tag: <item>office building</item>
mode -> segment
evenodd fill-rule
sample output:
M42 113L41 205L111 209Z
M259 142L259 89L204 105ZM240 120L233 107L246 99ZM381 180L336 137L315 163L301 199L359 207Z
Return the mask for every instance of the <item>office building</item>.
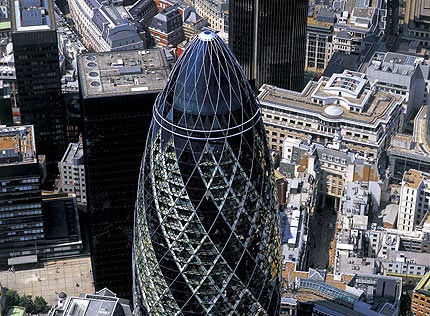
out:
M7 43L5 50L4 55L0 57L0 79L5 81L6 83L13 84L16 82L16 78L15 61L13 50L13 44L9 42Z
M264 84L274 85L279 87L298 91L303 88L303 82L306 42L306 26L308 7L308 0L273 1L238 0L229 2L229 45L239 62L252 86L257 90Z
M191 12L186 20L184 21L183 26L183 30L186 41L190 41L192 38L198 34L205 28L209 25L207 19L200 16L195 12Z
M322 198L322 205L325 205L326 197L330 196L334 202L334 208L337 210L342 210L345 216L351 221L354 215L366 215L369 211L369 203L375 207L380 206L380 183L385 179L381 176L376 164L368 159L344 147L338 130L334 137L332 142L324 144L314 143L309 139L307 141L285 137L283 144L283 148L281 164L279 170L286 176L293 179L302 178L308 175L312 178L315 183L313 185L317 192L318 196Z
M430 22L429 13L430 11L428 5L425 0L399 0L401 11L404 15L404 18L402 28L404 37L411 40L416 40L422 47L426 48L430 48L430 28L429 30Z
M86 221L90 227L91 253L96 291L108 286L121 297L131 298L132 279L131 268L133 218L140 164L152 115L153 104L158 93L163 89L169 71L163 50L154 49L152 50L139 50L116 53L103 53L83 54L78 57L78 63L82 110L84 122L83 131L83 144L85 164L88 217Z
M340 53L343 55L355 55L361 64L369 53L379 44L380 35L385 34L387 13L386 4L384 1L343 1L311 1L309 6L306 51L306 70L318 74L322 73L327 66L330 59L334 53ZM355 65L351 64L349 69L353 69ZM338 59L343 58L337 55ZM345 59L349 57L343 57Z
M307 71L322 73L325 70L332 55L333 27L333 21L328 20L323 17L324 10L320 10L318 13L317 18L307 18L306 52L305 67Z
M366 157L370 158L379 163L389 143L390 137L398 130L404 97L395 95L379 90L375 87L368 87L368 81L363 74L349 71L345 71L341 74L334 74L330 77L321 77L318 82L310 81L301 93L266 85L261 88L259 97L263 110L263 117L272 149L281 150L282 141L287 136L292 138L309 139L323 144L332 141L336 131L340 129L343 146Z
M218 0L214 1L208 0L195 0L194 5L196 11L199 15L207 19L211 28L217 31L228 32L228 20L229 0Z
M39 1L11 0L10 6L12 21L12 38L15 62L16 79L18 94L17 100L21 116L21 124L26 125L33 124L38 153L46 156L49 179L53 177L53 173L56 168L56 163L60 160L65 149L64 134L64 103L62 98L61 89L58 46L53 9L51 1Z
M177 6L170 6L159 13L153 18L149 28L151 34L157 46L169 46L167 45L176 46L185 39L184 32L182 27L183 23L181 15L179 10Z
M280 271L281 263L278 206L272 177L271 161L258 103L236 59L221 39L213 32L205 31L193 40L177 62L163 91L155 103L153 121L142 163L136 211L134 246L134 258L135 310L140 314L159 316L178 315L278 315L280 302Z
M430 108L428 105L423 105L418 111L413 121L413 135L400 133L393 136L387 151L389 158L389 166L390 174L396 181L402 181L404 173L411 169L415 169L420 171L430 173L430 145L428 136L430 132L429 123L430 115L427 114ZM419 100L419 95L416 96Z
M387 10L382 7L386 4L382 1L359 1L355 2L350 1L349 3L344 2L343 9L337 12L337 22L334 26L333 47L333 51L335 51L364 56L371 48L379 42L380 36L384 34L386 26L386 22ZM333 3L333 7L339 6L339 2Z
M44 213L45 241L44 245L38 249L38 255L40 259L45 259L49 258L75 256L80 255L83 249L78 211L78 206L76 198L73 194L58 193L52 194L44 194L42 196L42 205Z
M60 175L60 187L62 192L71 193L76 195L77 202L81 204L86 204L87 198L86 189L85 174L85 170L83 150L83 146L81 142L77 143L70 143L62 159L58 164L59 171Z
M430 182L430 178L429 174L416 170L412 169L404 173L400 195L400 204L397 227L399 230L410 231L414 231L416 227L420 224L429 208L430 196L430 190L429 186Z
M43 259L61 256L78 255L82 250L75 198L61 196L61 203L58 196L42 196L40 187L41 181L41 173L39 163L36 154L33 126L21 126L17 127L0 127L0 257L0 267L13 266L17 267L22 264L34 264Z
M9 126L13 125L12 103L10 95L10 85L4 81L0 79L0 125L4 125Z
M76 31L71 25L69 25L64 15L57 15L56 18L57 28L59 43L61 78L61 87L65 105L65 134L66 144L78 142L82 131L82 124L79 99L79 86L77 78L77 56L87 51Z
M398 315L400 303L400 297L402 293L402 279L398 277L365 274L361 273L344 273L339 276L329 273L325 270L319 269L309 269L309 271L298 271L294 263L289 262L284 266L283 275L285 279L282 301L286 312L280 316L295 315L348 316L393 316Z
M405 101L407 101L407 105L405 113L405 119L409 120L412 114L416 114L420 107L428 103L429 87L429 62L422 57L397 53L387 52L376 52L370 60L369 64L366 70L366 75L370 83L377 85L379 89L399 95L405 96Z
M115 293L106 288L105 288L93 294L82 294L78 297L71 296L67 296L66 293L62 292L58 294L58 304L49 311L48 316L73 316L77 315L84 316L132 316L131 307L130 309L129 300L118 298Z
M149 26L153 18L158 12L157 6L154 0L138 0L130 7L128 9L129 14L133 17L134 20L138 21L144 26Z
M122 51L138 49L142 49L144 46L143 42L139 35L132 17L123 7L114 5L115 1L109 2L94 0L87 1L83 0L68 0L71 15L72 15L76 28L80 34L86 47L93 51L99 52L118 51Z
M33 126L22 126L18 127L0 127L0 172L1 176L0 181L0 216L1 220L0 229L0 264L4 266L10 258L21 255L24 250L33 249L37 243L43 240L45 236L42 206L42 197L40 187L40 175L39 164L37 160Z
M420 281L415 288L412 293L411 310L413 316L424 316L430 314L430 272L427 272L423 278Z

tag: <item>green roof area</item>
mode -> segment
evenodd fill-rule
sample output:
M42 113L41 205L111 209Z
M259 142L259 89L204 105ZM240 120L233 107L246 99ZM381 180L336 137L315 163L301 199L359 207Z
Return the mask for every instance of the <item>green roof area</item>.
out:
M25 314L25 309L24 307L14 306L9 308L7 313L6 316L24 316Z
M426 274L417 285L415 289L417 291L422 291L429 292L430 294L430 272L427 272Z
M11 22L7 21L3 22L0 22L0 30L5 29L11 28Z

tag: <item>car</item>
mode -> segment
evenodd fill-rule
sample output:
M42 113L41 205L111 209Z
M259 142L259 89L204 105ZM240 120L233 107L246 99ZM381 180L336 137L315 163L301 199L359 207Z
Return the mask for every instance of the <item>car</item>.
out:
M332 229L333 228L333 224L331 223L329 223L329 229Z

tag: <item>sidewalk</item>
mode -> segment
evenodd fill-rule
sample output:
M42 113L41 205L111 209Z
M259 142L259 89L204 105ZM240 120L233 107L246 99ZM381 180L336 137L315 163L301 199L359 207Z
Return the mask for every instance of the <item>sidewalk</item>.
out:
M49 305L55 305L57 301L57 293L64 292L69 296L78 296L82 293L94 293L93 277L91 271L91 260L89 256L84 258L77 258L53 261L45 263L44 268L12 272L8 271L4 271L0 272L0 282L2 286L10 289L14 289L21 295L26 294L34 296L43 296Z

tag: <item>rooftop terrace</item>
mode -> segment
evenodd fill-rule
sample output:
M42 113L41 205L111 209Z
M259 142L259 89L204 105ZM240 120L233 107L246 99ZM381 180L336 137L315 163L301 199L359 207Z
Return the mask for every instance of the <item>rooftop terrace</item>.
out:
M24 125L26 126L6 127L0 127L0 167L2 164L17 163L26 163L30 162L34 163L36 160L36 155L33 125Z
M136 50L117 53L108 52L102 53L94 53L84 54L78 57L78 63L80 83L84 98L115 96L124 94L147 93L159 92L163 89L169 73L169 69L163 51L159 49L152 49L148 50Z
M308 17L307 20L307 24L308 26L319 27L324 28L328 30L333 26L333 23L327 22L323 22L319 21L316 19L312 17Z

